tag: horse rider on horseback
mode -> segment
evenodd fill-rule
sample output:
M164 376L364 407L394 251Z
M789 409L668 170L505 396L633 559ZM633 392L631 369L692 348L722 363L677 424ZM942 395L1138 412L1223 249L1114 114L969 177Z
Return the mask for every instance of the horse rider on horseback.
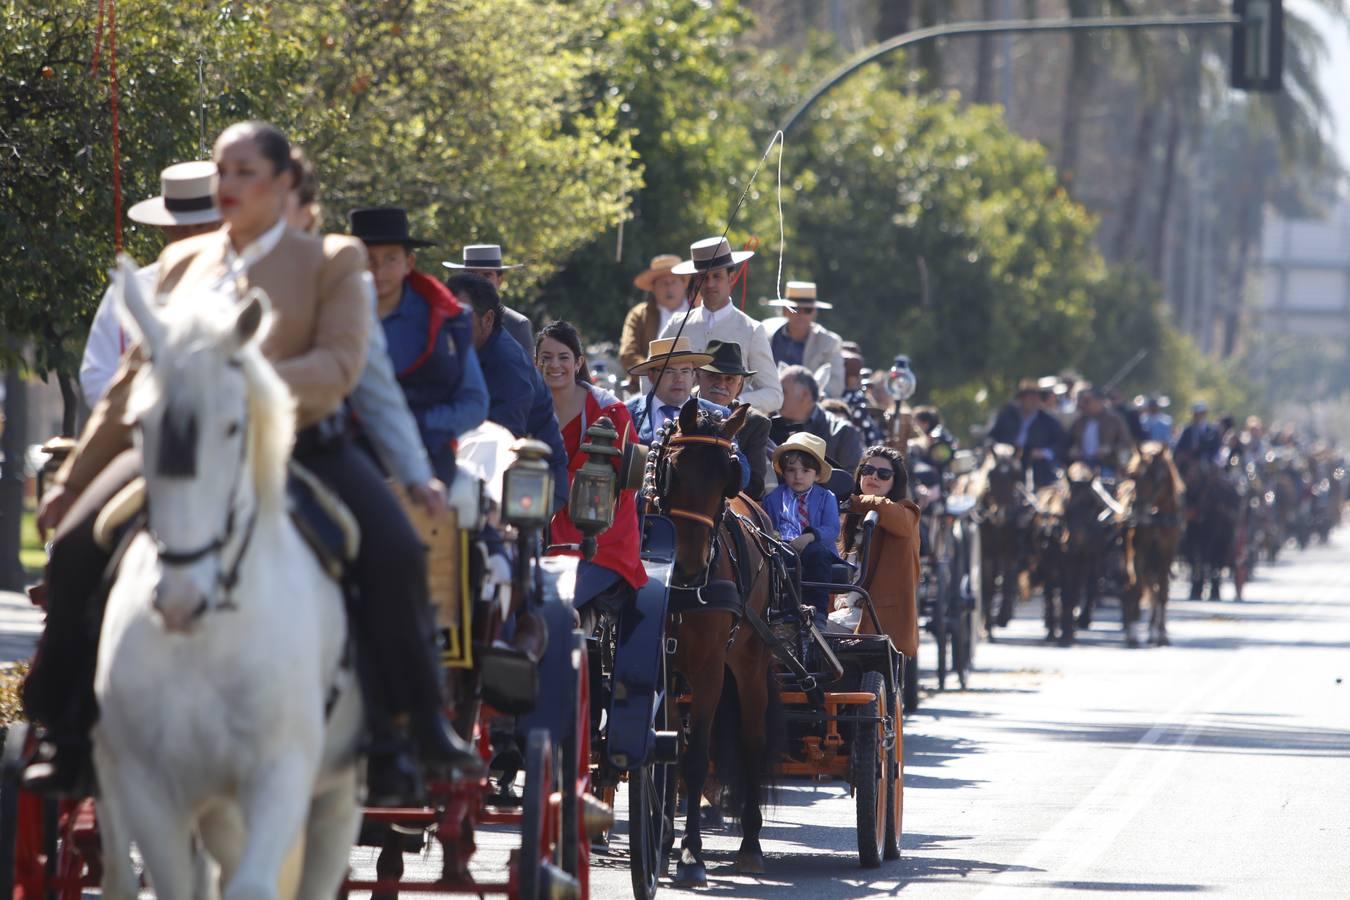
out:
M1035 379L1024 379L1019 385L1015 399L1000 410L986 437L992 442L1012 445L1019 449L1024 470L1031 469L1036 489L1055 483L1061 450L1064 443L1064 432L1057 420L1044 410L1042 392Z
M1083 462L1099 470L1104 477L1113 478L1118 468L1131 457L1135 446L1128 425L1122 417L1106 404L1100 392L1093 388L1087 388L1079 394L1080 415L1073 424L1068 435L1068 460Z
M295 397L300 428L293 456L336 493L361 525L360 549L348 572L356 588L350 611L371 735L368 782L376 802L404 802L417 793L419 777L412 760L413 742L424 760L476 771L482 764L474 749L452 732L442 715L441 673L434 654L428 612L425 560L419 539L376 467L349 440L340 407L363 371L371 318L371 289L364 250L354 238L308 235L289 228L282 214L294 179L289 140L271 124L248 121L228 127L217 140L215 192L226 228L170 245L162 254L156 294L173 303L202 290L267 291L276 319L262 350ZM78 445L44 499L39 523L58 527L50 558L47 626L23 696L29 714L48 728L47 752L25 774L27 784L34 789L75 790L86 767L90 729L97 714L92 690L97 651L97 625L105 598L104 573L112 555L94 540L94 522L105 503L138 475L142 464L125 418L132 379L145 361L139 348L132 348L107 394L94 411Z

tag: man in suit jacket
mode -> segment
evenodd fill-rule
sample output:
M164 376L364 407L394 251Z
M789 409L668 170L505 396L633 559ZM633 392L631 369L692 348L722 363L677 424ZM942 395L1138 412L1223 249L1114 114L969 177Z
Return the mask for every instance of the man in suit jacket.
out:
M812 373L802 366L788 366L780 374L784 398L781 414L772 416L770 438L780 446L790 435L800 432L814 434L825 442L827 456L831 463L845 471L852 472L861 460L864 449L862 433L848 418L829 412L820 406L820 389Z
M774 359L779 366L803 365L816 376L824 396L831 398L841 398L846 386L846 374L842 350L842 337L818 324L817 311L832 309L832 304L818 301L816 287L812 282L789 281L786 286L785 297L767 301L766 305L785 309L786 316L767 319L762 323L768 335Z
M504 264L501 245L492 244L464 245L462 252L463 263L445 261L441 264L448 269L466 271L471 274L479 275L488 280L500 296L505 272L514 269L522 268L524 264ZM530 360L534 358L534 341L531 322L527 317L503 304L500 308L501 327L522 346Z
M1034 379L1020 382L1015 400L1001 409L987 437L991 442L1015 445L1021 453L1024 470L1031 469L1035 486L1039 488L1053 484L1057 478L1057 469L1065 443L1064 430L1054 418L1044 410L1042 392Z
M1126 422L1112 409L1106 405L1100 393L1094 389L1086 389L1079 396L1080 415L1071 428L1069 434L1067 460L1077 460L1101 466L1103 474L1113 474L1127 462L1135 447L1135 443Z
M674 275L670 271L682 261L678 255L665 254L654 257L649 267L633 279L634 286L651 295L644 301L631 308L625 318L619 352L620 365L626 371L639 365L645 360L649 344L661 336L662 330L673 315L687 311L689 307L687 295L689 276ZM631 376L627 386L629 391L635 393L640 390L640 376Z
M1183 430L1176 443L1174 450L1174 457L1179 465L1190 459L1201 459L1213 462L1218 455L1222 443L1220 434L1213 424L1208 421L1208 405L1202 401L1192 404L1192 421Z
M693 352L685 338L656 340L650 345L648 358L630 371L630 375L647 376L646 385L656 382L650 390L629 400L626 405L631 415L641 443L650 444L668 421L678 418L683 407L692 397L696 368L708 364L713 358L710 354ZM698 398L698 405L703 410L727 417L731 414L729 408ZM741 490L746 490L751 478L751 469L745 454L737 449L742 468Z
M741 344L751 369L756 371L742 397L743 401L767 415L777 412L782 403L782 392L767 335L762 324L734 307L731 302L731 285L742 264L754 254L749 251L733 251L725 238L712 237L691 244L691 259L670 270L675 275L694 275L702 304L686 313L673 316L662 332L662 338L686 337L696 352L704 352L712 339Z
M733 410L737 406L747 378L756 374L745 367L741 348L737 343L713 340L707 348L713 359L695 372L700 398ZM757 501L763 499L769 458L774 446L769 439L770 419L752 407L748 407L747 417L735 439L750 465L750 481L744 492Z

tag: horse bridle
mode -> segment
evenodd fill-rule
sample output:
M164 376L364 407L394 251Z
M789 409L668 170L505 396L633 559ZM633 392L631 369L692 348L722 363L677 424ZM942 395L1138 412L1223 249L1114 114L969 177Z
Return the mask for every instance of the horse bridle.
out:
M249 443L249 417L246 409L238 431L241 435L239 462L229 496L229 507L223 531L207 543L191 550L172 550L154 530L150 521L148 499L146 505L145 530L154 543L160 562L164 565L177 568L191 565L211 555L220 556L234 538L241 490L247 467L246 463ZM224 593L224 601L213 606L208 599L202 612L213 610L221 611L238 609L232 598L232 591L237 584L243 561L248 551L258 518L259 504L255 502L245 524L239 550L231 564L219 567L216 584Z
M703 583L690 589L700 589L707 585L717 558L718 533L725 519L730 504L725 496L721 498L716 516L709 516L699 512L668 505L662 494L664 487L664 475L671 463L670 452L682 446L701 445L721 448L731 453L735 450L734 442L729 438L710 435L688 435L671 433L661 443L659 456L655 463L656 470L650 498L659 512L670 517L690 521L708 528L710 532L708 557L705 562Z

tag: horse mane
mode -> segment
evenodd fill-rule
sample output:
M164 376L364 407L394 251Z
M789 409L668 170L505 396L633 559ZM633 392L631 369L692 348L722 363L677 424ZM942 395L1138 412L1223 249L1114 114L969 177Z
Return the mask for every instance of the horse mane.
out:
M143 366L128 397L127 414L133 421L161 403L183 404L199 410L214 401L216 365L202 365L203 360L221 361L235 321L233 315L222 315L208 303L183 303L159 311L168 328L165 344L148 366ZM295 402L287 386L263 354L260 345L271 322L268 315L255 337L233 352L226 364L236 363L245 380L249 419L250 455L255 491L260 508L271 513L284 508L288 461L293 447L296 418Z

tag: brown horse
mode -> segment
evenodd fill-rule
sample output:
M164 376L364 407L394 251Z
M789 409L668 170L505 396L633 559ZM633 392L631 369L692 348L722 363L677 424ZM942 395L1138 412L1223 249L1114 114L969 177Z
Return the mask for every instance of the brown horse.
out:
M689 803L675 883L685 886L706 885L706 869L702 856L700 805L716 740L717 777L739 815L743 837L734 870L755 875L765 871L759 839L762 824L761 803L771 785L776 688L771 671L772 653L753 628L740 626L744 614L736 605L763 617L769 604L772 579L771 566L746 524L771 532L773 526L761 508L740 493L741 467L731 442L746 420L747 408L742 405L727 420L700 410L696 400L689 400L682 409L676 427L666 429L653 445L646 496L654 509L674 519L677 541L672 583L689 603L672 600L676 671L687 684L691 700L682 774Z
M1126 565L1128 582L1122 601L1123 627L1127 646L1138 646L1132 628L1139 618L1143 593L1148 590L1151 598L1150 641L1160 646L1169 644L1166 627L1166 608L1169 594L1170 572L1179 544L1184 486L1166 445L1156 442L1146 442L1135 455L1128 468L1129 479L1121 489L1126 511Z
M991 641L994 625L1006 626L1011 619L1020 591L1020 574L1024 571L1034 510L1023 483L1023 472L1014 447L999 444L993 448L970 488L976 494L982 560L980 593L983 618ZM998 592L999 602L995 613L994 595Z

